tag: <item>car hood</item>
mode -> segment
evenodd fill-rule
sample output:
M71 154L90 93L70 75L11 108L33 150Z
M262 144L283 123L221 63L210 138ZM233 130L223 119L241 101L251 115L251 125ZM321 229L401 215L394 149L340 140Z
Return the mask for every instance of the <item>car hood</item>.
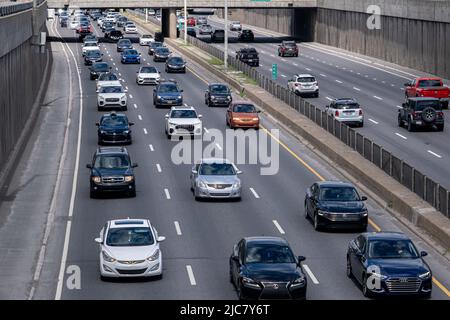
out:
M123 57L128 58L135 58L139 57L139 54L124 54Z
M99 126L99 130L107 131L110 132L114 132L119 133L124 131L125 130L130 130L129 126Z
M99 50L101 49L97 46L92 46L87 47L83 47L82 50L85 51L95 50Z
M124 96L126 94L124 93L99 93L98 95L104 98L120 98Z
M200 175L198 179L208 184L232 184L236 182L240 182L240 179L235 175L224 175L226 176L218 175Z
M351 201L347 202L341 201L320 201L318 207L319 211L320 210L331 212L337 212L354 213L361 212L365 207L364 203L361 201Z
M117 46L119 47L117 48L126 49L130 48L131 50L132 46L132 45L125 44L127 45L123 44L118 44Z
M224 97L231 96L231 93L215 93L211 92L210 95L213 97Z
M114 85L121 86L121 84L119 80L115 80L111 81L107 80L108 81L99 81L97 82L97 86L99 87L107 85Z
M172 62L168 62L168 65L173 66L178 66L180 67L185 65L184 61L183 63L177 62L176 63Z
M181 93L179 92L167 92L163 93L157 92L158 97L159 96L166 97L177 97L181 95Z
M155 78L160 77L160 74L158 73L139 73L138 75L142 77L150 77Z
M260 263L256 264L249 264L245 266L245 272L246 276L254 280L259 281L268 281L273 282L278 281L283 282L292 281L298 278L302 275L299 268L295 263L273 263L269 264Z
M155 55L163 57L167 57L171 54L169 53L163 53L159 52L161 53L155 52Z
M198 124L202 122L197 118L171 118L170 117L169 122L178 124L183 125L194 124Z
M130 168L121 169L117 169L97 168L93 168L92 170L94 174L94 175L101 176L113 176L128 175L132 175L133 173L132 169Z
M258 117L258 114L256 113L247 113L233 112L232 115L234 117L247 119L248 118L253 118Z
M418 258L416 259L369 259L369 265L375 265L381 268L381 274L392 277L400 276L415 277L430 270L429 269L428 266L424 263L422 259Z
M151 256L159 246L155 245L149 245L151 246L146 246L124 247L117 247L105 246L104 248L111 256L117 260L127 261L134 260L144 260Z

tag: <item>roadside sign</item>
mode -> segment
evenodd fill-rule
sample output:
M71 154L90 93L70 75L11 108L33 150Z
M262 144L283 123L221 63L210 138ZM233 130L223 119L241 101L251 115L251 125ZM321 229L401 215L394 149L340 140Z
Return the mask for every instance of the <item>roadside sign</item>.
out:
M278 69L277 64L272 64L272 78L273 80L277 80L278 76Z

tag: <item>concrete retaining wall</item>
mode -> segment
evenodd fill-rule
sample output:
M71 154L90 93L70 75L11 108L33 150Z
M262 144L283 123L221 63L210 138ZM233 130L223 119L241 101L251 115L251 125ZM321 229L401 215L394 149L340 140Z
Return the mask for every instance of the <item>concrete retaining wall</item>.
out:
M48 46L41 48L32 44L33 40L32 33L33 26L32 11L29 10L0 19L0 37L2 41L0 48L0 111L2 122L0 129L0 176L2 184L4 176L14 165L28 134L34 125L33 121L40 104L37 100L39 91L43 88L42 84L46 82L44 69L51 63L51 53ZM39 31L46 31L45 21L47 7L43 5L36 12L35 26L40 26Z

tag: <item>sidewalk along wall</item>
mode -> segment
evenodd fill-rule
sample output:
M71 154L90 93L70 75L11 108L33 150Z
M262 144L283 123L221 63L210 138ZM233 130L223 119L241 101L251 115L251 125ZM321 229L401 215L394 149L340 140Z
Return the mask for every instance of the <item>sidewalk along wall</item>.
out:
M450 79L450 23L411 19L389 16L380 16L380 29L370 30L367 26L367 21L370 16L366 13L345 11L319 8L317 11L314 40L317 42L370 56L411 68L438 75L446 79Z
M14 165L15 159L19 154L23 144L26 140L26 133L31 132L33 122L29 120L39 106L36 100L42 83L45 82L44 73L47 64L51 63L51 53L47 45L41 51L40 47L32 44L32 19L33 15L31 9L8 16L0 17L0 30L11 34L8 41L3 42L2 49L8 49L0 52L0 111L2 122L0 129L0 177L4 177L10 167ZM36 21L40 21L40 31L46 31L45 20L47 7L44 2L35 13Z

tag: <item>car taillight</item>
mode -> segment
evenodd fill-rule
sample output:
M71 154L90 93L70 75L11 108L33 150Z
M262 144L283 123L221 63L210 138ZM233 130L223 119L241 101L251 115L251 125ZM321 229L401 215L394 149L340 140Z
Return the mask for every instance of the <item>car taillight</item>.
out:
M363 114L362 110L360 108L359 112L359 116L362 116Z
M420 114L415 112L411 112L413 113L411 114L414 119L416 119L420 118Z
M439 118L443 118L444 116L443 112L437 112L437 114Z
M337 109L335 112L335 116L338 117L339 116L339 112Z

